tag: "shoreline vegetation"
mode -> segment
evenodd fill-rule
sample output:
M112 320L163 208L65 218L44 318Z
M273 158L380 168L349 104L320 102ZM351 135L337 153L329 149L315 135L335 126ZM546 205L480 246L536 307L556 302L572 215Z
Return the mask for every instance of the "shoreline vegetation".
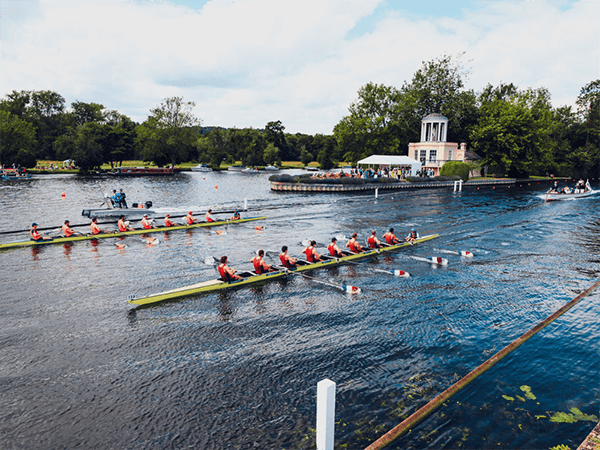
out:
M44 161L56 161L58 173L71 173L61 168L64 162L74 161L82 173L94 173L135 161L151 162L153 167L175 167L179 170L191 169L192 162L208 164L215 170L223 170L239 161L247 167L262 167L275 164L281 168L300 168L310 165L329 170L346 162L355 165L359 160L372 155L406 155L411 143L420 142L422 119L433 112L448 119L447 142L466 144L467 149L480 157L470 168L470 173L524 179L530 176L557 175L591 179L600 172L600 78L584 85L572 106L554 106L547 88L521 89L512 83L486 86L477 91L465 88L463 82L466 73L459 58L444 56L422 64L410 82L398 87L369 82L359 89L356 98L330 134L288 133L280 120L269 121L263 128L206 126L194 114L195 103L179 97L166 98L149 112L147 119L140 123L101 104L75 101L68 106L64 97L57 92L29 90L13 91L0 100L0 163L10 168L14 164L24 168L47 167ZM49 172L30 170L33 174Z

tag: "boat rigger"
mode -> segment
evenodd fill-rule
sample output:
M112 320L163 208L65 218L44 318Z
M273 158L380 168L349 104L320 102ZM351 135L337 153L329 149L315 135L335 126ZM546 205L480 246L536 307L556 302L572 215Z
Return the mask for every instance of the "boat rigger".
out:
M238 287L270 280L294 274L301 274L304 272L350 263L357 260L375 257L387 254L401 248L428 241L437 238L439 234L424 236L412 242L405 242L377 249L370 249L364 252L336 258L332 258L314 263L309 263L297 266L295 269L280 269L274 272L269 272L259 275L252 272L237 273L243 277L238 280L227 282L217 279L210 280L179 288L138 298L134 295L128 297L127 301L132 304L139 305L148 305L170 300L174 300L193 295Z
M57 244L68 242L82 241L96 239L116 238L128 236L152 233L172 231L192 229L192 228L211 227L242 223L246 222L267 219L264 215L263 217L251 217L243 219L196 223L191 225L180 225L168 227L160 227L148 229L144 229L122 232L102 233L94 235L88 234L82 236L60 237L53 238L52 240L40 241L35 241L31 240L25 241L0 244L0 250L19 247L38 246L42 245Z

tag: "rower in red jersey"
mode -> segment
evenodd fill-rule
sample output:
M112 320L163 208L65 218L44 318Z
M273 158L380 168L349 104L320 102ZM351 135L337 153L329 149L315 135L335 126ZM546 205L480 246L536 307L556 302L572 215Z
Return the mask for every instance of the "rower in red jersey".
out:
M95 219L92 219L92 223L90 225L92 235L96 235L98 234L105 233L105 230L101 229L98 225L97 222L97 218L93 218Z
M124 220L124 216L122 215L121 215L117 223L119 232L133 231L133 229L129 227L129 222Z
M146 214L145 213L141 222L143 229L150 229L154 228L153 224L152 224L151 220L148 219L148 215Z
M360 245L357 240L357 233L353 233L352 238L347 242L346 247L348 247L352 253L359 253L363 251L362 247Z
M319 255L316 251L315 247L316 245L316 241L312 240L309 245L301 252L306 254L306 258L308 262L317 262L321 260L321 255Z
M82 236L82 233L77 232L70 228L70 221L65 219L64 224L62 227L62 232L64 237L78 236Z
M390 228L388 232L386 232L383 236L386 240L387 244L392 245L397 244L400 242L398 238L394 235L394 228Z
M331 256L335 257L339 257L343 256L342 250L337 246L336 241L337 243L337 237L332 237L330 245L329 243L327 247L329 251Z
M166 227L179 226L180 224L176 222L173 222L170 218L170 214L167 213L165 216L164 221L164 223Z
M267 265L263 258L264 256L264 249L263 251L262 249L258 251L258 255L251 260L254 266L256 274L260 275L263 273L276 271L269 265Z
M212 211L212 209L208 209L208 211L205 216L205 219L207 223L215 222L211 215Z
M32 240L37 241L41 241L52 240L52 238L48 237L42 237L42 236L37 229L37 224L32 222L32 226L30 230L30 235Z
M228 282L235 280L242 279L242 276L236 275L236 271L231 268L227 266L227 256L222 256L220 260L221 264L217 267L223 281Z
M197 221L193 216L193 212L191 211L190 210L186 216L186 219L187 225L191 225L197 222Z
M376 236L376 232L374 229L367 240L367 242L371 249L381 248L381 242Z
M288 248L287 246L283 246L282 248L282 252L283 253L279 254L279 258L282 264L285 268L292 269L296 268L296 265L297 259L288 255L287 250L288 252Z

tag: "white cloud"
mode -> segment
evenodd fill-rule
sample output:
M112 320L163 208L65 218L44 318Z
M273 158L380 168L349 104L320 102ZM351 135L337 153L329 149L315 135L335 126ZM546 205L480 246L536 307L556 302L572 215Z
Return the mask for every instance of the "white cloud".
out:
M166 2L102 0L92 1L43 1L37 2L2 2L2 50L0 72L0 94L26 89L48 89L60 93L67 99L101 103L140 121L166 96L181 95L197 103L196 113L207 125L263 127L270 120L281 120L289 132L329 133L344 115L360 87L370 81L401 87L425 61L447 54L465 52L473 73L467 86L480 91L487 83L512 82L521 88L547 86L556 106L573 103L581 87L600 75L600 8L597 2L574 2L565 11L563 2L488 2L466 11L462 20L445 17L416 19L400 11L391 11L369 32L351 39L346 37L356 24L374 11L379 1L209 1L200 11Z

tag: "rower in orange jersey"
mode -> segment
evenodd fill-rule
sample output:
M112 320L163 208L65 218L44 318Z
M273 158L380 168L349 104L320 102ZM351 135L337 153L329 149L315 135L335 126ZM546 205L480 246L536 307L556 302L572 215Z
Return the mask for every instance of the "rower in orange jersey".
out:
M264 256L264 252L262 249L258 251L258 255L251 260L254 266L256 274L260 275L263 273L276 271L269 265L267 265L263 258Z
M357 238L357 233L353 233L352 238L346 243L346 247L348 247L352 253L359 253L363 251L362 246L358 243Z
M327 247L329 251L331 256L335 257L339 257L343 256L342 250L337 246L336 241L337 243L337 237L332 237L330 245L329 243Z
M285 268L292 269L296 268L296 265L297 259L288 255L287 250L288 252L288 247L283 245L282 249L282 253L278 256L282 264Z
M78 236L82 236L83 234L79 232L74 231L70 226L70 222L69 220L65 220L63 225L62 228L62 232L64 237Z
M164 221L164 223L166 227L179 226L180 224L176 222L173 222L170 218L170 214L167 213L165 216Z
M101 229L98 225L97 222L97 218L93 218L95 219L92 219L92 223L90 225L92 235L96 235L98 234L105 233L105 230Z
M37 224L32 222L32 226L30 230L30 235L32 240L35 241L43 241L52 240L52 238L48 237L42 237L42 236L37 229Z
M191 225L197 222L197 221L193 216L193 212L191 211L190 210L186 216L186 221L187 225Z
M119 232L133 231L134 230L130 227L129 226L129 222L127 221L125 221L125 219L123 215L121 215L117 223Z
M221 264L217 267L223 281L228 282L239 279L242 279L242 276L236 275L236 271L231 268L227 266L227 256L222 256L220 260Z
M400 242L398 238L394 235L394 228L390 228L388 232L386 232L383 236L386 240L387 244L392 245L397 244Z
M376 232L374 229L371 233L371 234L367 240L367 242L371 249L381 248L381 242L376 236Z
M148 215L146 214L145 213L141 222L143 229L150 229L154 228L154 226L151 221L151 220L148 219Z
M306 254L306 258L308 262L317 262L321 260L321 255L319 255L316 251L315 247L316 245L316 241L312 240L309 245L301 252Z
M208 209L208 211L205 216L205 219L207 223L215 222L211 215L212 211L212 209Z

